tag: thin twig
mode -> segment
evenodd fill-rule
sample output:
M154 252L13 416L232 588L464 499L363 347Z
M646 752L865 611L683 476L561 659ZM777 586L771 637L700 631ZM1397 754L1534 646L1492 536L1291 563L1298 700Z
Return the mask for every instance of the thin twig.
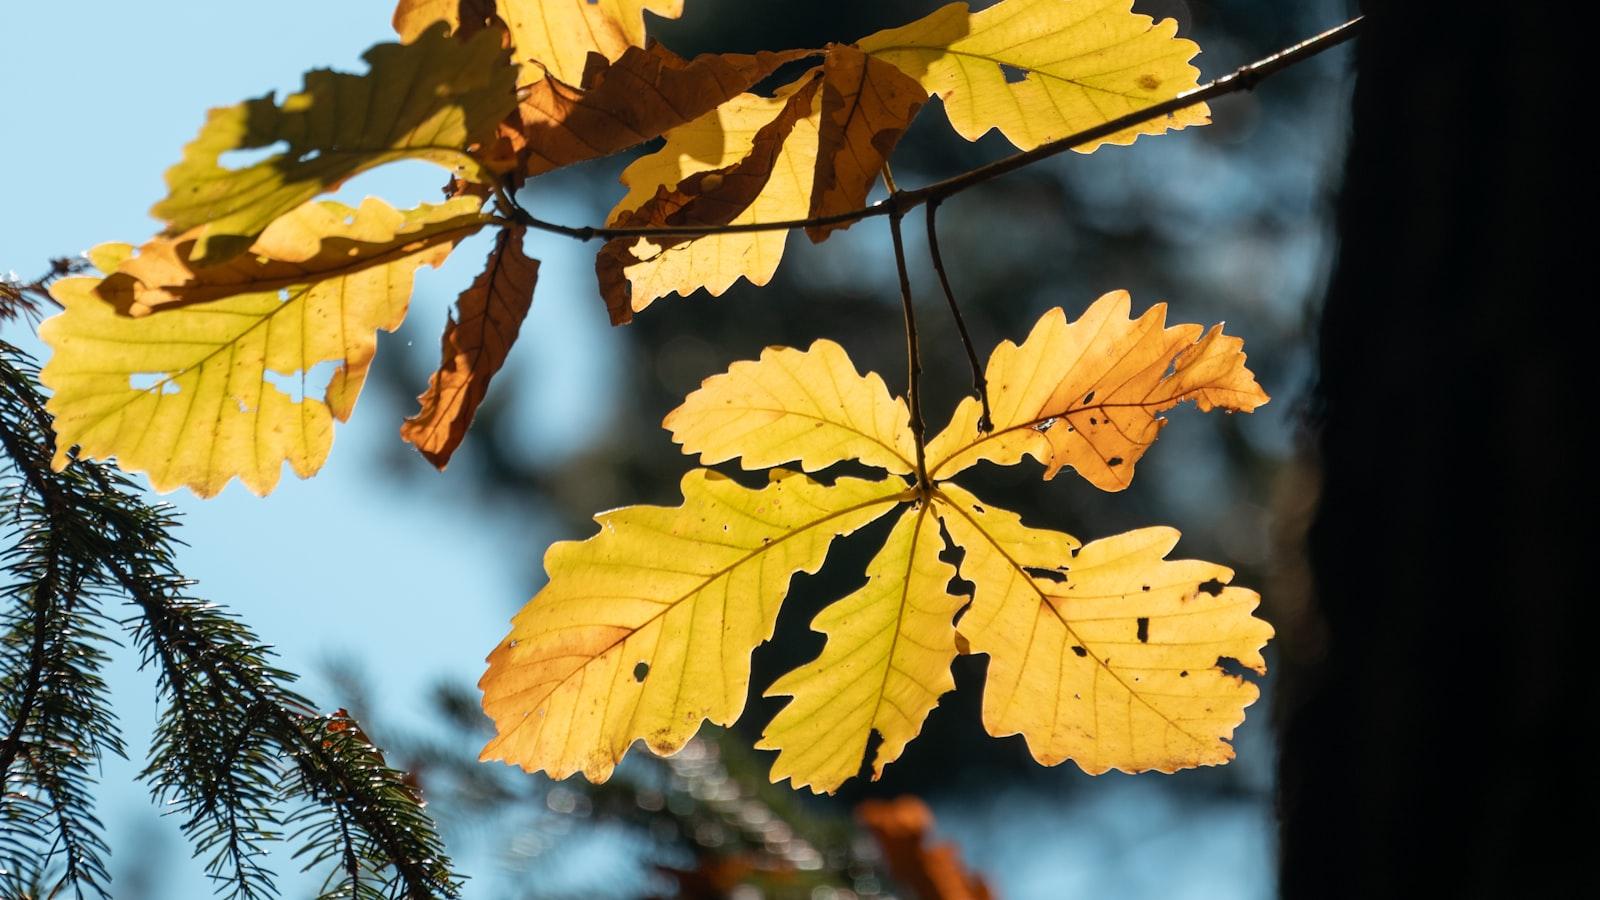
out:
M925 203L941 200L1034 163L1084 145L1100 141L1128 128L1232 93L1251 90L1266 78L1352 39L1358 34L1364 17L1357 17L1311 38L1242 67L1225 76L1163 102L1124 115L1101 124L920 188L892 193L888 200L866 207L823 216L768 222L736 223L714 226L575 227L545 221L520 212L516 218L528 227L582 240L639 237L692 237L770 231L851 223L871 217L901 215Z
M986 434L993 430L992 419L987 390L986 378L962 313L954 296L940 250L936 222L936 213L943 199L934 199L928 203L925 215L930 256L966 353L971 369L974 393L980 401L982 410L978 425L980 431Z
M920 388L921 365L918 335L901 228L903 213L897 210L890 215L889 220L899 279L907 344L908 368L908 395L912 430L916 451L916 470L918 486L925 496L931 489L925 462L925 446L926 428L921 409Z

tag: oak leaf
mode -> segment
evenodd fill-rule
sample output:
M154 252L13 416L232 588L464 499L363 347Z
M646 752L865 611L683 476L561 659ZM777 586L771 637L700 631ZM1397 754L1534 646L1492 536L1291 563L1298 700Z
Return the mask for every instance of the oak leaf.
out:
M892 64L942 98L951 125L964 139L973 140L996 128L1015 145L1026 150L1172 98L1197 86L1199 72L1189 62L1199 49L1193 41L1176 38L1177 22L1169 18L1156 23L1149 17L1131 12L1132 0L1005 0L972 14L965 3L952 3L913 23L874 34L856 43L865 54ZM1088 153L1103 143L1128 144L1140 136L1209 122L1207 106L1198 104L1074 149Z
M364 54L370 69L364 76L316 69L305 76L304 89L278 103L272 95L212 111L197 137L185 149L184 158L165 173L169 194L151 210L168 224L166 236L186 235L192 242L188 261L196 267L219 264L247 250L273 220L362 171L403 159L426 159L483 181L487 177L472 149L490 137L515 104L514 77L494 28L463 41L452 38L437 24L409 44L379 44ZM226 152L268 147L283 142L288 149L241 168L227 168L221 160Z
M821 340L805 351L776 347L709 380L665 420L676 441L707 462L737 459L747 468L796 462L811 470L850 460L887 470L880 481L841 478L831 486L779 470L775 486L756 493L701 468L685 477L682 508L631 507L601 516L602 533L581 544L557 544L545 558L550 582L520 613L480 684L499 733L484 755L563 777L576 771L604 779L635 738L662 754L679 749L704 719L728 725L742 709L752 649L769 635L790 574L820 567L830 539L909 503L869 567L867 584L823 610L812 624L828 636L820 657L775 681L767 693L792 697L766 729L760 747L779 750L772 777L831 793L860 768L874 732L883 739L871 764L875 777L900 754L952 682L949 665L959 651L991 655L984 723L997 737L1021 732L1037 759L1051 765L1071 758L1087 771L1173 769L1228 761L1229 737L1257 690L1221 668L1227 657L1259 672L1270 627L1251 616L1256 594L1227 585L1232 572L1208 563L1164 559L1179 535L1170 528L1145 529L1084 545L1066 534L1024 526L1016 515L981 502L939 473L923 485L909 479L915 447L905 403L890 398L876 375L860 375L837 345ZM1143 346L1151 331L1110 328L1122 298L1102 299L1084 318L1095 338L1078 358L1115 360ZM990 373L1060 368L1061 340L1033 340L996 350ZM942 560L941 528L962 552L958 574L976 586L972 600L949 593L957 568ZM1178 359L1180 381L1199 326L1179 326L1191 349L1167 341L1163 367ZM1035 335L1070 330L1053 311L1035 329ZM1245 372L1236 345L1223 370ZM1161 310L1135 321L1161 326Z
M1241 339L1223 334L1220 324L1207 331L1192 323L1164 328L1166 304L1156 304L1135 320L1128 319L1132 299L1126 291L1112 291L1098 299L1082 317L1069 325L1059 307L1045 314L1021 346L1003 342L990 358L986 374L994 430L980 431L981 404L970 396L960 403L948 427L927 444L929 473L936 479L948 478L982 459L1009 466L1027 455L1046 465L1046 479L1068 465L1100 489L1118 492L1132 481L1134 467L1167 422L1159 414L1191 399L1203 410L1252 411L1269 399L1246 367Z
M643 47L646 42L644 15L646 10L668 19L681 16L684 0L500 0L498 12L509 28L516 62L523 65L524 82L538 78L541 71L570 84L581 84L591 55L597 54L607 60L618 60L630 47Z
M627 207L639 194L632 190L611 216L610 224L619 227L695 227L773 221L791 210L803 217L809 202L811 173L815 165L815 114L821 79L809 73L773 102L743 95L686 127L689 136L676 142L670 131L666 147L629 167L622 175L626 184L652 185L637 206ZM656 299L674 291L686 296L703 287L717 296L743 276L759 286L769 280L781 256L783 237L780 230L774 240L727 234L611 239L597 253L596 270L601 291L614 325L625 322ZM675 183L654 179L688 165L682 159L682 144L720 128L724 116L746 127L754 125L747 146L734 131L723 131L719 167L696 167Z
M785 64L808 55L808 51L747 54L703 54L686 61L657 43L648 49L628 48L617 60L592 69L583 89L556 78L547 78L527 88L518 108L524 143L523 175L533 176L634 146L702 116L740 94Z
M821 217L861 208L896 144L929 96L919 83L890 64L866 55L853 46L830 47L824 62L824 80L818 142L817 167L808 216ZM849 223L809 226L806 234L818 243L834 230L848 227Z
M524 227L512 227L500 230L484 270L458 299L456 316L450 318L442 338L441 367L431 376L428 388L418 399L422 409L403 424L400 434L438 468L443 469L463 439L493 377L504 363L531 306L540 264L523 253Z
M392 18L393 28L404 42L412 42L436 22L445 22L450 32L461 39L469 38L481 30L497 16L495 0L399 0Z
M253 493L266 494L277 484L285 460L302 479L318 471L332 446L332 422L350 416L376 350L376 331L396 329L406 314L414 272L424 264L437 266L454 247L448 242L420 242L411 251L354 271L242 293L131 319L99 295L100 277L69 277L51 286L64 311L41 324L39 335L54 351L39 377L53 393L48 405L57 429L56 466L65 465L73 445L87 458L115 457L123 470L147 472L156 491L187 485L199 496L215 495L236 475ZM434 223L458 221L477 201L463 198L399 213L371 198L357 210L326 200L307 205L271 224L248 258L275 277L285 263L266 254L274 247L296 246L306 223L335 224L363 240L384 243L380 226L424 232ZM128 244L98 247L92 258L102 269L121 269L137 258ZM337 362L321 400L306 394L313 368ZM297 400L278 385L296 383L303 398Z

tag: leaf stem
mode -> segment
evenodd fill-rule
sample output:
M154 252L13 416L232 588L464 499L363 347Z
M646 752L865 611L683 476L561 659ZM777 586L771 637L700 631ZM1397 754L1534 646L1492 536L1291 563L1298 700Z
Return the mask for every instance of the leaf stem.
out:
M936 214L943 199L930 200L925 212L929 250L932 263L942 288L970 365L973 382L973 392L981 402L982 411L978 424L980 431L986 434L993 430L992 418L987 391L986 377L961 311L955 297L942 259L936 225Z
M907 345L908 371L908 395L912 430L916 451L916 468L918 491L924 500L931 496L932 485L927 473L925 458L926 425L922 414L920 392L920 378L922 370L918 336L901 226L903 211L897 210L890 213L889 220L898 273ZM895 195L891 195L890 205L894 204Z
M1277 73L1346 42L1358 35L1364 17L1357 17L1317 35L1244 66L1227 75L1175 97L1084 130L919 188L892 192L889 199L870 206L823 216L768 222L732 223L716 226L574 227L540 220L518 209L515 217L525 226L582 240L639 237L687 237L771 231L851 223L876 216L902 216L917 206L948 198L983 183L1080 146L1093 143L1140 124L1232 93L1253 90L1260 82Z

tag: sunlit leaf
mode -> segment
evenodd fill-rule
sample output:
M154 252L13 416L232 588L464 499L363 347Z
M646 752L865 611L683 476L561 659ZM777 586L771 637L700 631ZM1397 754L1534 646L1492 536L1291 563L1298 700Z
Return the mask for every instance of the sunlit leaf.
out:
M414 41L436 22L445 22L452 34L466 39L484 27L497 14L495 0L399 0L391 22L396 32L406 42Z
M781 98L769 101L743 94L700 120L669 133L666 147L626 169L623 178L632 190L612 214L610 224L617 226L713 226L733 223L778 221L806 216L816 155L816 108L821 80L808 75ZM781 257L784 236L781 230L759 234L722 234L689 238L613 239L597 254L597 276L613 322L624 322L658 298L674 292L687 296L702 288L717 296L742 277L759 286L769 281ZM688 171L676 181L657 179ZM690 149L706 155L685 156ZM712 158L721 165L704 166ZM643 193L636 206L628 205Z
M272 94L234 106L212 110L198 137L185 148L184 159L167 171L168 196L154 207L153 214L168 223L168 237L193 232L189 261L197 266L214 265L246 251L273 220L357 173L401 159L425 159L482 180L479 164L469 150L489 137L514 105L514 70L506 64L498 34L491 28L464 42L447 36L443 26L435 26L408 44L378 44L365 54L370 70L365 76L320 70L307 73L303 91L276 102ZM222 158L229 151L272 147L281 143L287 148L250 165L230 169Z
M254 493L265 494L277 484L285 460L301 478L318 471L331 448L333 419L346 420L352 410L376 351L376 331L396 329L406 314L414 271L423 264L439 265L454 244L423 242L411 253L334 277L260 290L130 318L96 294L99 278L79 277L56 282L51 291L65 311L41 324L40 336L54 351L40 378L53 394L49 404L58 434L56 463L63 466L73 445L92 458L114 457L124 470L146 472L158 492L186 485L203 497L218 493L235 475ZM457 219L476 202L468 198L400 213L371 199L358 210L327 201L304 207L273 224L253 256L264 271L279 272L283 262L264 255L268 247L298 246L292 236L279 241L278 230L298 236L310 221L320 229L335 221L366 241L382 242L380 223L424 231L433 223ZM123 244L98 251L97 262L126 265L132 249ZM319 364L332 371L323 398L311 397Z
M956 687L949 668L957 652L952 619L967 599L951 595L946 588L957 570L937 557L943 548L937 521L926 503L905 511L867 569L868 581L862 588L825 608L811 624L829 638L819 658L777 679L765 693L792 698L767 727L757 748L780 750L771 770L774 782L788 777L795 786L831 793L859 771L873 731L883 738L871 762L875 779L903 752L943 693Z
M972 652L990 655L983 707L985 728L994 736L1023 735L1035 760L1051 766L1070 758L1091 775L1110 770L1171 772L1182 768L1225 763L1235 755L1227 740L1259 694L1256 686L1221 668L1227 658L1260 674L1266 671L1260 651L1273 633L1270 626L1251 615L1260 598L1252 591L1226 585L1234 573L1210 562L1165 560L1180 535L1172 528L1146 528L1083 545L1062 533L1025 527L1014 513L987 506L955 485L943 485L936 509L954 541L965 551L959 571L975 585L974 601L958 625Z
M889 511L908 491L898 477L876 482L844 477L828 487L797 473L777 471L768 487L754 491L708 470L694 470L683 478L684 505L674 507L635 506L599 515L600 533L586 541L552 545L544 562L550 581L514 620L510 635L491 654L483 681L484 706L499 732L484 750L483 759L500 759L562 779L580 770L592 781L604 781L634 741L643 739L656 754L673 754L707 721L731 725L745 705L752 650L771 636L780 603L795 572L816 572L834 538L849 533Z
M902 475L913 471L915 451L905 402L891 396L878 374L860 375L840 345L821 339L805 351L789 348L768 348L758 361L736 361L727 373L710 377L662 422L687 454L699 453L705 465L737 458L746 470L796 462L806 471L816 471L849 458Z
M1156 23L1149 17L1131 12L1132 0L1005 0L972 14L965 3L952 3L913 23L873 34L856 44L867 54L892 64L941 97L953 129L970 141L995 128L1019 148L1029 149L1161 102L1197 86L1198 70L1189 63L1200 49L1193 41L1176 38L1177 22L1168 18ZM1075 149L1087 153L1102 143L1126 144L1141 136L1208 122L1208 107L1198 104Z
M535 80L542 70L569 84L581 84L591 54L598 54L606 60L617 60L631 46L645 46L645 10L666 18L678 18L682 13L684 0L499 0L499 14L510 29L516 62L523 65L523 83Z
M1047 312L1021 346L1003 342L990 358L986 373L994 430L985 434L977 427L982 409L975 398L963 399L947 427L927 445L929 475L943 480L982 460L1010 466L1028 455L1046 465L1047 479L1068 465L1102 490L1122 490L1131 482L1135 466L1167 421L1158 414L1192 399L1201 410L1251 411L1269 400L1245 365L1242 340L1222 333L1220 324L1207 331L1192 323L1165 327L1166 304L1156 304L1137 319L1129 319L1131 300L1127 291L1113 291L1099 298L1081 318L1069 324L1060 308Z
M436 466L443 469L466 434L475 413L486 394L491 379L503 365L531 306L540 263L523 253L524 228L516 227L501 230L483 271L457 300L457 315L449 320L442 338L441 363L419 401L422 409L403 424L400 434Z

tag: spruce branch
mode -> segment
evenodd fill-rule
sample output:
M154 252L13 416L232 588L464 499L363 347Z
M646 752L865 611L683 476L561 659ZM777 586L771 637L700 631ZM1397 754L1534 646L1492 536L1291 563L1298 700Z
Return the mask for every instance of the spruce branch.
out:
M171 509L145 503L122 473L92 461L73 459L58 473L50 464L55 438L31 362L20 351L0 341L0 436L11 475L1 496L8 518L19 523L6 559L9 581L0 668L6 689L0 701L0 758L7 783L0 814L0 857L9 896L33 896L39 884L69 885L79 893L105 894L104 844L87 789L89 766L103 751L123 752L98 674L103 602L119 598L135 609L122 626L146 665L155 668L164 705L143 777L159 802L173 810L221 892L240 899L274 896L273 874L263 866L266 846L286 831L309 869L329 868L320 897L423 898L456 896L460 885L419 796L344 711L325 716L289 687L296 676L273 665L271 651L245 626L219 607L188 595L191 584L174 567Z

